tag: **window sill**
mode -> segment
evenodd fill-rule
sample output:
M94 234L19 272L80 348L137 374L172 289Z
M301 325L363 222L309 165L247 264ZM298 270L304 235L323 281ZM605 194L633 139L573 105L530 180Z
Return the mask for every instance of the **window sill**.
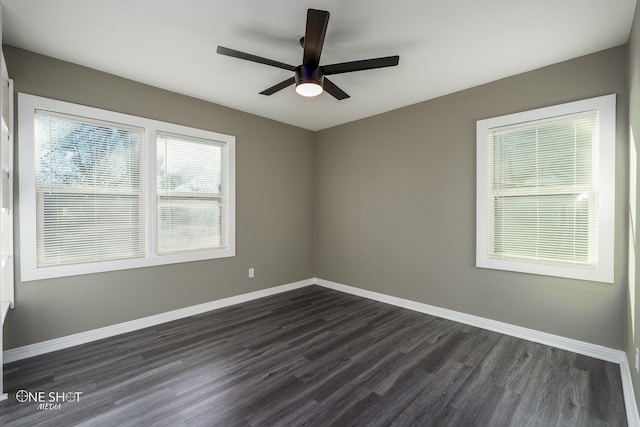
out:
M23 282L65 277L89 274L124 270L173 264L233 257L235 256L235 247L231 247L226 249L213 251L175 254L142 258L108 261L93 263L38 268L34 266L30 268L24 265L21 271L21 281Z
M476 260L476 267L483 268L532 274L573 279L596 282L609 283L614 283L614 275L613 266L601 266L597 268L574 266L569 266L551 265L532 262L521 262L509 260L501 260L478 256Z

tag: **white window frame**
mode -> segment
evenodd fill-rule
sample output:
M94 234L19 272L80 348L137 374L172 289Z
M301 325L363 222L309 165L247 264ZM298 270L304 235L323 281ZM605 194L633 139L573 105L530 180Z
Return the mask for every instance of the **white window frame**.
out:
M20 93L18 97L19 139L18 149L19 173L20 239L20 259L21 281L28 281L120 270L203 260L233 257L236 253L235 137L210 131L130 115L37 96ZM36 110L45 110L106 121L131 126L144 128L144 208L143 217L145 221L146 257L139 258L47 267L37 267L35 141L34 118ZM227 163L225 167L227 174L224 180L224 191L227 195L225 217L227 221L224 228L226 248L215 250L158 255L156 237L157 230L156 183L156 132L162 132L200 139L216 141L227 145Z
M603 96L477 121L476 131L477 145L476 256L477 267L608 283L614 283L614 232L615 210L615 148L616 94ZM597 219L597 265L593 268L581 266L554 265L541 263L491 258L488 250L490 229L489 218L489 142L488 133L490 129L589 111L598 110L599 141L598 158L598 198L596 211Z

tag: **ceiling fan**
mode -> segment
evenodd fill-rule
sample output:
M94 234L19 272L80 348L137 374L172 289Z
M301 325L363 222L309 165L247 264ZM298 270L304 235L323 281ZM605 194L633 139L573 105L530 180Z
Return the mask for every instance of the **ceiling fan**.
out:
M295 83L297 93L306 97L316 96L325 91L338 100L349 98L348 94L324 76L394 66L399 64L399 55L338 63L329 65L320 65L320 59L330 14L326 11L312 9L308 9L305 35L299 40L304 50L302 65L295 66L251 54L220 46L216 48L218 54L229 56L280 68L294 72L293 76L259 93L265 95L271 95Z

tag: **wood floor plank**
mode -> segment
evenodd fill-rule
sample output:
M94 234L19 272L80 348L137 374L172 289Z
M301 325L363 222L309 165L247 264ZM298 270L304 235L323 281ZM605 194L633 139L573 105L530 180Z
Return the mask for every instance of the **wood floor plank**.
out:
M316 286L311 286L229 307L5 365L5 383L10 399L0 403L0 425L7 426L199 426L328 426L332 425L401 426L626 426L626 418L618 365ZM81 392L79 401L63 402L58 409L42 409L37 402L20 402L15 398L18 390L33 392Z
M381 404L362 407L359 413L352 411L336 422L341 425L376 426L386 426L391 424L414 400L422 391L431 386L433 376L419 369L415 369L409 372L388 391L384 397L380 397Z
M502 408L507 404L512 403L508 396L505 396L509 391L494 384L490 384L485 389L483 395L475 395L461 407L449 411L436 418L438 425L455 427L460 426L489 426L491 422L494 422L493 416L499 409L503 416L509 413L509 409ZM503 418L499 421L504 425L512 424L512 420L508 418Z
M429 386L424 388L406 408L396 417L391 422L391 426L404 426L427 425L443 418L442 415L448 404L455 393L462 385L470 374L472 369L462 364L455 361L449 361L444 367L435 374Z

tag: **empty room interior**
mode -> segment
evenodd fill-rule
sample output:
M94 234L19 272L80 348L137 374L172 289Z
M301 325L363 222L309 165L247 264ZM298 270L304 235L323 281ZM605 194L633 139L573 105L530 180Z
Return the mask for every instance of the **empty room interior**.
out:
M303 426L640 426L640 257L638 221L640 212L640 9L635 0L543 0L532 2L455 0L349 1L202 2L66 0L62 1L2 0L2 77L0 95L0 294L3 332L0 336L0 425L13 426Z

